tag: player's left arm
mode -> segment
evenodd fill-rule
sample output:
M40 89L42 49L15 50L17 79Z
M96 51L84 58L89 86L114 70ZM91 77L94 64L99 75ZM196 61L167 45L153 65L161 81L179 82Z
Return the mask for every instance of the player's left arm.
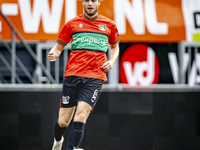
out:
M117 59L119 54L119 46L118 42L115 44L110 44L110 49L111 47L110 54L110 59L103 64L101 68L105 71L103 72L107 72L111 70Z

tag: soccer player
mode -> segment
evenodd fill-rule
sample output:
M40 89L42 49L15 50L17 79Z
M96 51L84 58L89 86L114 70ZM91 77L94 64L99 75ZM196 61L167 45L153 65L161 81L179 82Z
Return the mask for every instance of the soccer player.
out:
M57 43L50 51L48 55L49 62L54 62L59 56L63 50L67 43L71 42L71 53L68 61L66 67L64 78L61 98L60 103L59 115L58 119L55 124L55 128L54 132L55 136L52 150L61 150L62 144L64 140L63 135L72 119L73 114L75 113L73 121L73 128L69 136L67 150L77 149L82 139L84 132L84 127L89 114L97 102L100 92L102 88L102 84L107 80L106 73L111 70L119 54L119 49L118 44L119 40L119 36L117 28L114 22L107 18L103 16L98 14L98 9L100 4L100 0L84 0L82 1L84 12L82 15L77 16L66 23L59 35L57 39ZM111 50L110 54L110 58L108 61L107 58L106 53L108 46L110 43Z

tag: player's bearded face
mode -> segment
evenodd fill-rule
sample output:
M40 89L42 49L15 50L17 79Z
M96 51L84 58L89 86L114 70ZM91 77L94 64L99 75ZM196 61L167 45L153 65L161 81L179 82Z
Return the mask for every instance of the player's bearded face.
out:
M100 4L98 0L84 0L83 4L84 10L86 14L87 15L91 17L97 14L99 5Z

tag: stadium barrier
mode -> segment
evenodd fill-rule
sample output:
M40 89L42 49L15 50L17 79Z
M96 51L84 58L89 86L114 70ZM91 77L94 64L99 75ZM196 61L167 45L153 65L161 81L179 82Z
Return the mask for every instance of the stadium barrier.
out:
M183 85L158 85L147 87L134 87L122 85L104 85L103 89L98 102L93 111L88 119L83 140L80 146L86 150L168 150L196 150L200 149L200 120L200 87L191 87ZM0 93L1 101L0 110L1 126L0 131L1 149L6 150L50 150L53 142L53 134L54 124L58 114L60 94L61 94L61 85L35 85L0 85ZM67 140L72 124L70 124L69 129L65 135L66 142L64 144L62 149L66 148Z

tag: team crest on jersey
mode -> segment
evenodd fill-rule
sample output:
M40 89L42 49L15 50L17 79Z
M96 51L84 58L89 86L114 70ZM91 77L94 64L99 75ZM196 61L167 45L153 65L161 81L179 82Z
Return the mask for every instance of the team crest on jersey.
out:
M64 97L66 96L62 96L62 103L64 104L68 104L69 102L70 97L68 96Z
M99 29L102 31L106 31L106 25L103 25L99 24Z

